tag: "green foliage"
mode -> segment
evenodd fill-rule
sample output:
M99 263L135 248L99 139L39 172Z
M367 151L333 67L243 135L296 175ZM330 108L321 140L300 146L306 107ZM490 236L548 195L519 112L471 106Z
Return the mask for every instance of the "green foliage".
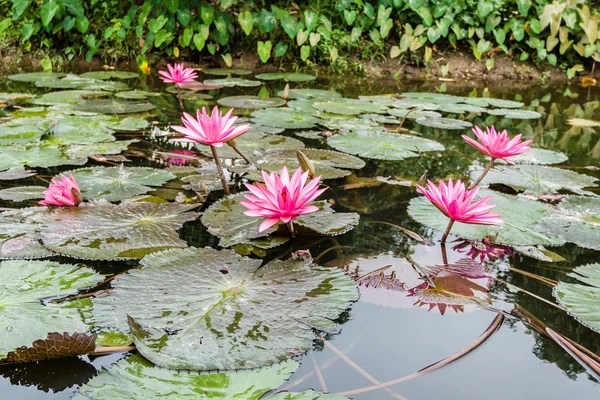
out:
M477 60L501 52L549 63L567 68L587 60L600 61L599 13L591 0L578 1L544 0L489 1L483 0L338 0L334 2L305 1L256 3L233 0L214 3L198 0L39 0L0 1L0 15L11 16L0 21L0 42L13 41L27 50L38 48L63 48L67 58L84 55L89 60L96 55L105 58L131 57L150 52L172 56L191 56L200 52L213 55L230 53L233 47L241 49L254 48L262 63L280 61L284 58L299 59L308 64L316 62L345 65L350 54L365 58L384 57L387 51L391 58L404 57L429 60L436 50L461 47L470 48ZM493 60L485 64L493 69Z

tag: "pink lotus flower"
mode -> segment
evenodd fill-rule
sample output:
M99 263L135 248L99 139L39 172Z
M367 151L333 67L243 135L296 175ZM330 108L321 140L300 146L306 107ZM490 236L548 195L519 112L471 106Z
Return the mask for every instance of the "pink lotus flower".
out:
M173 67L170 63L167 66L168 71L159 71L159 74L162 75L160 78L163 82L168 83L174 83L178 86L181 87L183 83L187 82L191 82L198 77L196 73L193 68L185 68L183 64L175 64Z
M321 177L314 178L307 185L308 172L302 173L302 169L298 168L290 178L288 170L285 165L279 174L274 172L270 174L264 171L262 173L265 184L257 183L253 185L245 184L252 194L243 194L248 199L240 202L248 209L244 214L255 217L267 217L259 226L260 233L280 222L289 223L301 215L317 212L319 208L308 204L324 192L328 188L318 189Z
M186 138L174 139L174 141L187 142L197 142L216 147L222 147L224 143L241 135L250 129L250 125L232 126L238 117L231 116L233 109L231 109L223 116L216 105L212 111L212 115L208 115L204 106L201 113L198 109L196 119L184 111L182 121L185 126L172 126L172 129L184 135Z
M509 138L506 130L498 133L493 125L492 127L487 127L485 132L478 127L474 127L472 131L479 140L479 142L463 134L462 137L467 143L481 152L489 156L493 159L502 159L509 163L514 164L512 160L507 157L515 156L524 153L530 150L529 144L533 141L531 140L521 141L522 133L511 139Z
M459 242L452 249L462 254L468 246L469 248L467 255L475 260L478 256L481 263L485 261L493 261L498 258L503 258L507 255L514 257L515 255L511 248L508 246L493 244L488 237L487 237L480 241L462 239L455 242Z
M489 196L470 204L479 192L478 186L470 190L466 189L464 183L459 180L455 183L450 179L447 185L442 181L439 182L439 190L432 181L428 181L428 189L421 186L417 185L418 190L422 193L445 215L453 221L470 224L496 225L502 223L502 219L496 218L502 214L488 212L496 205L486 203L493 197Z
M172 165L183 166L188 164L193 160L187 157L196 157L197 154L194 151L185 149L174 149L170 150L168 155L163 155L162 159L168 163ZM178 157L173 155L180 155L184 157Z
M78 206L83 200L78 184L71 173L70 171L68 176L60 175L59 179L53 178L48 188L44 192L45 199L38 203L44 206Z

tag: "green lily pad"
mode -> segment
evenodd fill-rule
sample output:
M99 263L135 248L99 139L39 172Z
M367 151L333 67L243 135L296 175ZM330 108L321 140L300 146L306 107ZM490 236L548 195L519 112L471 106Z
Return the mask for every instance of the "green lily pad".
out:
M427 117L425 118L417 118L416 123L424 126L441 129L454 130L461 130L469 128L473 126L471 122L466 121L448 118L433 118Z
M535 111L528 110L524 110L510 109L505 108L501 109L493 109L487 110L488 114L502 116L506 118L517 119L537 119L541 117L541 114Z
M99 143L84 145L71 145L65 152L68 157L74 160L83 159L97 155L110 155L119 154L127 149L130 144L138 142L138 140L129 140L125 141L119 141Z
M138 73L129 71L90 71L92 72L87 72L80 75L80 77L84 78L93 79L103 80L114 79L133 79L138 77L139 75Z
M430 110L406 109L392 108L387 112L391 115L402 118L406 117L408 119L414 120L418 118L440 118L443 116L439 112Z
M137 195L146 193L154 187L159 187L176 176L165 170L145 167L125 167L123 165L116 167L95 167L79 169L72 171L74 177L79 184L83 197L87 199L99 200L103 199L111 201L119 201Z
M408 92L400 94L401 96L426 102L438 104L438 105L445 104L453 104L461 102L463 99L462 97L440 93L414 92Z
M231 96L218 99L217 102L220 105L233 108L260 109L264 108L279 107L285 105L286 101L284 99L276 97L262 98L255 96Z
M290 89L288 93L288 98L291 99L307 100L320 101L325 101L337 99L341 98L343 96L339 93L334 91L329 90L317 89ZM276 93L280 97L284 96L283 90Z
M511 158L515 163L520 164L557 164L562 163L568 160L568 156L563 153L545 149L537 148L531 148L531 150L525 153L512 157Z
M202 72L206 74L220 76L238 75L242 76L245 75L249 75L253 72L249 70L229 68L209 68L207 69L203 69Z
M24 259L39 258L53 255L53 252L41 245L41 238L37 226L28 222L29 218L42 212L45 209L41 207L34 207L25 209L13 210L0 213L0 259Z
M263 394L284 384L298 367L298 362L290 360L260 369L213 373L209 374L194 372L171 370L155 366L140 355L136 354L128 357L109 367L103 366L98 375L81 387L72 400L122 400L170 398L175 392L177 399L204 400L219 398L223 399L258 400Z
M43 80L49 80L61 78L67 76L67 73L49 72L32 72L30 73L26 73L10 75L7 77L9 80L23 82L35 82Z
M255 78L262 80L282 80L290 82L305 82L315 80L316 78L315 76L306 74L299 73L283 72L277 72L273 73L265 73L256 75Z
M298 111L306 113L311 115L316 114L316 110L314 109L312 105L314 101L315 100L291 100L286 103L288 107Z
M24 93L12 93L0 92L0 102L10 102L15 101L32 99L37 97L38 96L34 94Z
M394 108L405 109L428 110L432 111L436 111L440 109L440 105L436 103L424 101L417 99L405 98L407 99L394 99L394 101L389 105Z
M49 125L49 121L38 117L31 117L29 118L16 118L0 124L0 145L15 144L23 144L34 143L39 141Z
M2 322L0 332L0 358L4 358L10 352L21 346L29 346L36 340L46 338L49 332L65 332L70 334L88 332L88 327L83 321L79 311L67 303L56 304L52 303L44 304L41 300L51 297L63 296L76 294L79 288L91 286L105 279L90 269L48 261L32 261L16 260L0 262L0 272L2 276L2 304L0 316Z
M553 167L534 165L517 165L513 166L500 166L490 170L481 183L481 185L500 184L504 184L518 191L537 196L557 193L561 190L568 190L574 193L581 194L592 194L582 189L585 187L595 186L597 179L590 176L577 173L573 171ZM475 179L480 176L483 170L478 168L471 171L471 179Z
M254 87L261 86L263 83L259 81L246 79L242 78L237 78L227 77L229 78L215 79L209 79L204 81L205 84L217 85L225 87Z
M63 78L39 80L35 82L35 86L44 88L63 89L95 90L114 91L121 91L129 89L125 83L112 81L107 81L84 78L74 75L68 75Z
M347 169L360 169L365 166L365 162L359 158L351 155L333 151L318 149L302 149L302 151L314 165L317 176L321 176L324 179L334 179L344 177L352 173ZM296 169L299 165L295 150L280 150L267 152L264 157L257 162L260 169L272 172L279 172L285 164L291 170ZM262 175L257 171L251 171L249 175L249 179L257 181L262 181Z
M488 105L501 108L508 109L519 108L524 106L524 103L516 101L510 100L501 99L493 98L479 98L473 99L469 98L464 102L473 102L474 100L486 102ZM478 105L482 104L475 104Z
M210 248L188 248L168 250L146 256L141 262L142 268L117 277L112 283L113 289L110 295L94 301L93 315L97 327L121 330L128 324L138 351L145 357L157 365L175 369L202 370L225 370L267 366L292 357L296 353L308 350L316 337L313 329L331 331L337 327L333 320L359 297L353 280L339 269L321 268L302 261L273 261L261 267L262 261L243 257L229 250L217 250Z
M41 138L45 146L46 145L90 144L114 141L113 130L109 129L106 124L106 120L100 118L76 116L66 116L66 117L54 120L47 120L49 127Z
M270 109L264 109L255 111L251 114L253 123L279 128L290 129L311 129L322 120L307 113L297 111L289 108L272 108Z
M312 106L316 109L322 111L333 114L351 115L355 115L363 113L369 113L382 114L387 112L388 110L386 106L382 104L354 99L342 98L326 101L315 101Z
M566 275L575 279L581 283L572 283L560 282L553 290L554 296L562 306L566 308L569 314L579 321L579 322L595 331L600 333L600 263L581 265Z
M12 201L16 202L20 202L28 200L39 199L43 199L44 195L43 193L46 187L38 186L23 186L19 187L14 187L0 190L0 199Z
M195 220L199 214L190 211L198 205L168 204L157 204L149 202L124 203L117 205L106 202L84 203L77 207L61 208L54 208L28 219L32 223L37 223L41 232L42 241L47 248L56 252L78 258L107 260L120 259L138 259L149 253L173 247L187 247L186 242L180 239L176 231L186 222Z
M90 98L105 97L111 95L111 93L106 91L92 90L65 90L63 91L56 91L44 94L39 98L32 101L33 104L50 106L64 104L78 104L86 98Z
M481 240L488 236L498 243L510 245L556 245L563 244L564 240L538 232L534 229L544 217L552 216L556 211L551 207L543 203L482 189L478 197L494 196L488 203L497 205L492 211L500 213L503 223L497 226L475 225L456 222L453 227L451 233L461 238ZM444 231L450 220L444 215L428 200L423 196L412 198L409 204L408 213L413 219L422 224L440 231Z
M80 165L83 160L72 160L65 154L62 148L56 147L10 147L10 151L6 147L2 149L4 157L0 157L0 171L19 166L24 166L46 168L62 165Z
M448 113L457 114L474 113L478 113L478 114L487 112L487 108L479 106L468 104L442 104L440 107L440 111Z
M76 105L73 108L78 111L90 112L102 114L124 114L144 112L154 109L156 107L154 104L142 102L124 102L113 100L93 100L91 101L85 101Z
M421 152L434 151L442 151L446 148L437 142L427 139L415 136L391 133L381 130L369 130L367 131L356 131L334 135L328 138L327 143L334 148L338 150L368 158L384 160L402 160L406 158L419 156Z
M240 193L225 198L211 205L202 216L202 222L207 228L210 233L221 238L220 246L227 247L242 243L246 243L250 240L265 237L277 230L277 225L263 232L258 232L258 227L263 219L247 216L242 213L247 210L240 202L246 198ZM329 204L323 201L312 203L321 209L313 214L298 217L293 223L321 235L333 236L342 234L354 228L359 223L359 216L355 213L335 213Z
M27 170L22 167L15 167L3 172L0 172L0 180L13 180L24 179L36 175L36 172L33 170Z
M150 97L155 97L160 96L160 93L141 90L132 90L130 91L125 91L116 93L114 97L130 100L144 100Z
M137 132L146 129L149 125L148 121L143 118L135 117L130 117L122 118L116 117L111 120L106 121L106 126L113 130L120 132Z
M543 219L537 229L541 232L555 235L566 241L574 243L582 247L596 250L600 250L600 199L596 197L572 196L567 196L559 203L559 211Z
M304 148L304 143L299 140L285 136L262 133L248 132L236 139L236 145L244 154L251 158L259 158L264 156L267 151L282 150L288 149L292 150ZM218 149L219 156L223 158L242 158L239 154L234 151L232 147L228 146L224 146ZM203 148L200 152L208 157L212 157L211 151Z

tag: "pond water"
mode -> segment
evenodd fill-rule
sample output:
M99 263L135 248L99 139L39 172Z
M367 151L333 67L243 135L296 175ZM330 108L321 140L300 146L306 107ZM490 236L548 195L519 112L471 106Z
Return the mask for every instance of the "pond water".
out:
M561 228L545 231L549 252L538 257L557 257L555 262L530 257L533 246L495 246L500 256L482 262L467 255L472 246L452 234L444 249L439 243L442 232L415 221L407 210L418 196L414 184L425 180L467 177L473 163L484 167L486 160L460 138L470 128L444 129L432 125L440 122L425 109L424 119L415 120L417 109L409 114L400 133L397 128L405 108L382 97L364 98L360 104L312 93L316 98L288 102L298 113L292 117L281 114L237 108L235 113L255 123L268 124L252 145L244 145L244 135L236 141L255 159L268 166L263 136L276 134L288 139L285 146L293 151L300 139L306 147L354 154L366 163L361 169L344 159L336 171L341 177L323 182L330 188L322 195L339 213L359 213L360 221L351 231L335 236L300 234L294 239L267 250L242 244L233 247L241 254L263 260L286 259L299 250L308 250L317 265L343 270L357 281L361 297L337 318L338 327L315 342L313 349L297 358L301 365L279 389L298 392L310 389L361 399L532 399L599 398L599 379L542 331L544 324L594 353L600 354L600 336L558 307L552 290L556 282L578 282L567 274L575 268L598 260L598 216L589 216L586 237L563 238ZM560 153L534 153L559 163L545 167L526 164L525 174L493 183L491 189L509 196L530 192L530 197L551 194L597 197L599 191L593 180L544 172L542 168L570 171L593 178L600 178L600 122L596 127L589 121L600 121L600 86L584 88L575 85L523 85L512 82L491 88L477 82L413 82L365 78L320 76L312 82L289 82L291 89L324 89L348 97L410 94L413 104L433 103L451 126L462 120L479 126L495 125L533 140L532 147ZM38 193L50 178L62 172L85 167L150 167L180 173L185 167L168 163L183 146L169 140L168 125L179 123L180 111L176 95L156 78L106 79L119 85L68 83L73 90L107 90L111 93L136 89L139 100L118 98L119 102L154 104L156 108L129 115L152 122L149 128L112 129L93 114L72 121L71 131L48 138L49 127L39 120L86 111L101 111L113 117L115 103L99 110L95 92L85 100L43 95L65 89L51 83L50 88L0 77L0 99L25 109L5 107L0 120L0 152L5 160L37 140L49 140L70 158L72 162L48 161L52 154L21 158L36 175L15 180L0 180L2 190L38 185ZM1 399L68 399L102 369L128 356L129 352L0 366ZM114 199L107 195L108 181L97 180L88 185L89 200L103 197L116 201L136 196L142 201L201 202L182 177L195 173L191 167L174 179L159 179ZM184 104L188 112L230 96L256 96L275 99L287 83L282 80L258 80L247 74L241 78L259 82L257 87L231 87L193 92L184 90ZM109 277L139 266L136 260L86 260L54 255L49 259L67 264L79 263ZM403 148L369 135L345 141L355 132L380 132L383 126L397 134L409 134L441 144L445 150L429 149L421 142ZM219 238L211 234L199 218L192 218L178 233L189 246L219 248ZM120 155L96 156L106 150L81 149L103 141L94 137L113 134L118 141L135 140ZM224 196L208 175L201 175L194 189L202 193L202 212ZM557 209L561 198L521 198L510 197L505 208L516 213L511 222L517 226L525 201ZM238 193L248 177L243 162L223 159ZM536 220L498 237L502 243L517 243ZM0 200L0 206L9 209L36 206L35 193L24 201ZM415 373L466 348L473 349L434 370ZM197 167L198 153L192 148L174 163ZM23 127L4 128L18 118L34 118ZM510 102L490 104L486 98L523 102L517 109ZM203 171L212 168L207 154L200 155ZM5 93L30 93L34 99L12 98ZM90 259L99 245L90 244L91 253L69 253ZM0 288L0 299L10 297L10 284ZM9 324L0 300L0 326ZM76 134L90 137L89 143L72 139ZM315 170L333 166L318 159ZM440 94L470 97L474 101L445 97ZM26 258L33 245L16 252ZM97 286L104 296L110 284ZM291 98L308 94L291 90ZM377 384L391 382L385 389L376 389ZM21 143L6 133L16 131ZM288 157L290 170L298 164ZM509 108L529 112L511 114ZM223 78L206 74L201 79ZM431 93L425 98L412 92Z

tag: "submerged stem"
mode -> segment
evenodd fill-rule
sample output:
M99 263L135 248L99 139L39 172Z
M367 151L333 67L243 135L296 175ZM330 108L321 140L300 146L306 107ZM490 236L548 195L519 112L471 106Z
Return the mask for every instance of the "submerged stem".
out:
M180 86L177 85L177 96L180 107L183 112L185 112L185 110L181 96L181 90Z
M490 161L478 179L471 184L468 189L470 190L472 189L480 183L487 174L492 167L493 167L495 160L495 158L491 158Z
M455 221L454 220L450 220L448 225L445 230L440 241L442 242L440 243L445 243L448 236Z
M291 235L291 237L295 237L295 233L293 223L292 221L289 221L287 224L288 229Z
M222 168L221 162L218 155L217 150L213 145L210 145L210 146L214 161L216 165L219 177L221 181L225 195L230 195L230 193L227 181Z

